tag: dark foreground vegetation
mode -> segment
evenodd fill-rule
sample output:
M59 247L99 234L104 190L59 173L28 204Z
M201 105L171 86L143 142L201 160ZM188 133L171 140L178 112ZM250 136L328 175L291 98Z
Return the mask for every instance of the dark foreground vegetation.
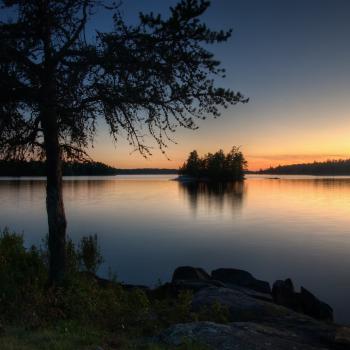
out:
M234 269L218 269L209 274L202 269L185 266L175 269L171 283L160 284L153 288L123 284L111 275L107 280L96 276L96 272L103 261L96 236L83 237L77 245L67 239L68 272L63 284L58 287L51 287L47 284L49 273L47 243L45 239L41 247L24 248L22 236L4 230L0 237L0 350L32 350L36 349L65 350L89 349L93 350L132 349L160 350L165 349L200 350L210 349L219 350L245 350L340 349L348 349L350 345L350 328L333 324L333 312L330 306L321 301L303 287L300 292L295 291L291 280L276 281L271 288L268 282L258 280L246 271Z
M231 151L225 154L223 150L220 150L213 154L209 153L200 158L196 150L191 152L187 160L180 169L179 173L193 178L199 180L228 181L242 180L244 177L244 172L246 169L247 163L242 153L238 147L233 147Z
M179 171L175 169L142 168L143 169L119 169L112 167L100 162L88 161L80 162L76 161L74 162L63 162L63 176L101 176L118 175L159 174L175 174ZM32 176L46 176L46 166L44 162L32 160L28 161L24 160L0 160L0 176L9 177Z
M33 246L26 250L23 244L23 237L5 229L0 237L0 350L41 349L59 350L78 349L97 349L98 345L106 349L163 349L173 348L149 344L142 344L142 339L157 334L171 324L175 323L210 319L211 310L205 310L201 313L193 313L190 309L192 295L190 291L183 291L172 299L166 295L159 297L152 295L143 287L129 286L118 283L112 275L109 280L96 277L95 273L103 260L100 253L96 236L83 237L77 246L69 239L67 243L68 269L67 277L61 287L48 287L48 253L46 240L40 248ZM213 312L213 318L224 317L224 310L218 309ZM203 349L187 342L181 349ZM133 343L135 339L139 340L138 344Z
M295 164L273 167L263 170L258 171L257 173L262 174L290 175L350 175L350 159L344 160L330 160L323 162L304 163L300 164Z

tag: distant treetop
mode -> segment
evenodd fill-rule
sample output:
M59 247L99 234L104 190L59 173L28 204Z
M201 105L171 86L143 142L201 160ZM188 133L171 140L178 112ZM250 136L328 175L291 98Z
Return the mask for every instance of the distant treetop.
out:
M280 165L276 167L270 167L270 168L258 171L257 173L263 174L296 175L350 175L350 159L344 160L340 159L338 160L329 160L322 162L304 163L298 164L284 165Z
M219 181L229 181L242 180L244 177L244 172L247 166L247 162L239 148L234 146L226 155L222 149L213 154L209 153L202 157L199 157L197 151L195 150L190 153L187 160L179 170L180 174L189 176L198 179L205 179Z

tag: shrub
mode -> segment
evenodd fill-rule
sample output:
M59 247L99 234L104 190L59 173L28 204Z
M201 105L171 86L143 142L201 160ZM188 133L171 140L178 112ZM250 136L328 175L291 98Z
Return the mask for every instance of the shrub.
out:
M42 292L47 280L47 269L43 259L39 250L33 246L29 249L25 249L23 243L23 236L11 232L5 228L0 235L0 314L2 318L9 319L20 319L27 313L23 306L36 304L42 297Z
M78 254L80 259L83 266L88 272L92 273L96 273L99 266L103 263L103 259L98 242L97 235L83 236L80 242Z
M202 307L200 311L196 313L196 319L199 321L210 321L218 323L228 323L230 320L230 314L227 306L221 304L217 302L215 302L209 306L206 306Z
M170 298L170 297L160 300L154 300L154 308L158 324L157 326L160 328L166 327L172 324L190 322L195 320L195 315L191 312L191 307L193 296L193 292L186 290L180 292L177 298Z

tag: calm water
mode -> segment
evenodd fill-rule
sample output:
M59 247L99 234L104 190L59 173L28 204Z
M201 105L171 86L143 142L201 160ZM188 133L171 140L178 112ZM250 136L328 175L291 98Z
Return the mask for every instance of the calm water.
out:
M175 267L179 265L191 265L200 266L209 270L220 267L234 267L248 270L257 277L272 282L277 279L291 277L297 286L303 285L334 307L337 321L350 323L350 274L350 178L285 177L271 180L267 177L249 176L243 185L230 185L213 188L203 186L185 185L171 180L172 176L121 176L117 177L69 178L64 183L64 192L70 236L75 240L83 235L98 233L106 264L100 273L105 274L109 266L117 273L118 279L128 282L153 285L159 280L168 281ZM24 233L27 244L38 243L47 231L45 207L45 182L41 179L1 179L0 184L0 227L8 226L15 231Z

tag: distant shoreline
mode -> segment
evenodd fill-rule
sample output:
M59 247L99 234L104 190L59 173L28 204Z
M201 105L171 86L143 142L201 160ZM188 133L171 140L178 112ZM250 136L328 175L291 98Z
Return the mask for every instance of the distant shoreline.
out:
M94 177L101 176L107 176L111 177L121 175L177 175L179 171L175 170L174 171L170 169L169 171L161 169L156 169L148 171L147 169L138 171L138 170L134 171L133 169L128 169L125 171L120 172L113 174L63 174L63 177L79 177L90 176ZM6 175L0 174L0 178L11 177L15 178L30 177L37 177L39 178L46 177L46 175L32 175L28 174L20 175Z
M177 169L157 168L147 168L125 169L120 169L112 167L100 162L88 161L90 162L63 162L63 176L104 176L127 175L154 175L177 174L178 170ZM46 170L45 163L42 161L29 160L31 161L20 160L22 161L14 160L0 160L0 177L46 177Z
M281 165L275 167L271 167L267 169L263 169L256 171L246 171L251 174L274 175L301 175L324 176L350 176L350 159L335 159L333 160L328 160L323 162L301 163L297 164Z
M268 172L264 172L256 171L258 172L250 171L244 174L247 175L262 175L278 177L279 176L314 176L325 177L323 176L333 177L338 176L336 177L342 176L347 177L345 176L350 176L350 172L348 173L302 173L304 172L296 173L290 173L286 172L280 173Z

